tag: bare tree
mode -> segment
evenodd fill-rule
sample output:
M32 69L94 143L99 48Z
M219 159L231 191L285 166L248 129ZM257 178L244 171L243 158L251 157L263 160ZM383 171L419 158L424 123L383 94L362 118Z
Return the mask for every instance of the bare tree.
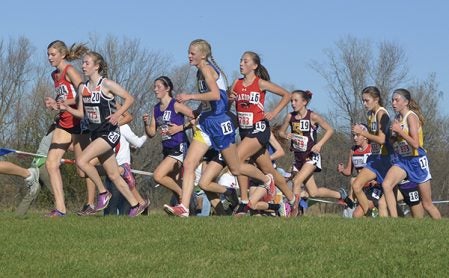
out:
M11 137L11 132L16 129L17 121L18 120L15 116L14 109L20 108L22 102L26 101L26 96L25 91L30 77L29 74L32 68L30 57L33 51L33 48L28 39L21 37L15 40L13 39L6 43L2 40L0 42L0 128L2 131L0 137L0 142L8 141Z
M163 55L158 52L152 51L142 47L140 41L137 39L124 38L120 40L112 35L108 35L104 40L91 35L90 42L94 50L102 54L108 64L108 77L117 82L130 92L135 99L135 103L130 110L136 117L140 117L147 110L148 106L154 105L155 101L154 95L151 93L154 79L158 76L168 72L171 64L169 57Z
M328 60L325 64L313 60L311 67L321 75L326 80L327 84L330 89L329 93L337 108L337 116L345 121L336 121L347 130L350 124L352 123L365 121L365 111L362 104L360 93L364 87L375 84L380 89L383 97L387 96L392 88L396 87L399 83L404 81L407 76L408 68L407 70L405 55L403 49L393 43L387 42L382 42L377 49L378 54L377 59L373 58L373 50L371 44L368 40L362 40L349 36L337 41L335 50L331 49L325 50L325 54Z

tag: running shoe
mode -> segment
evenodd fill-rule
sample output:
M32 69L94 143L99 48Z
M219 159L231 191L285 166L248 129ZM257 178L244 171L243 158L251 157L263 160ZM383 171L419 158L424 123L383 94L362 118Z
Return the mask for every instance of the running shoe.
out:
M250 210L248 204L242 203L240 203L237 207L234 212L234 216L240 217L238 216L243 216L247 215Z
M282 217L289 217L291 213L291 207L288 201L283 201L280 203L280 207L278 211L281 218Z
M130 164L126 163L125 163L120 166L124 169L124 173L121 175L122 177L128 185L130 189L135 187L135 179L133 173L132 175Z
M268 198L271 200L273 200L276 194L276 188L273 175L272 174L268 174L265 176L268 176L270 180L268 184L264 184L264 188L267 190L268 194Z
M135 217L139 215L144 211L147 206L145 208L146 202L143 204L139 204L135 207L130 209L130 211L128 215L130 217Z
M96 214L96 212L94 206L89 204L85 204L82 209L76 212L77 215L80 216L87 216Z
M39 172L38 168L28 168L29 173L30 171L30 176L26 178L25 179L26 185L29 189L31 195L35 195L39 189L40 188L39 179Z
M45 216L48 217L53 218L64 217L66 214L59 211L60 210L55 209L53 210Z
M236 190L233 188L228 188L224 194L223 194L225 198L224 202L228 206L224 206L229 210L233 211L239 204L239 198L238 198Z
M95 207L95 211L97 212L103 210L107 207L112 196L112 194L108 191L105 192L101 194L98 194L97 199L97 203Z
M164 210L170 215L176 216L184 218L187 217L189 217L189 210L184 207L185 206L181 204L174 206L173 207L165 204L164 206Z
M352 208L354 207L354 203L349 197L346 191L342 186L339 190L339 191L341 198L341 199L344 203L346 205L350 208Z
M148 198L146 201L145 199L143 204L138 204L141 206L142 206L143 209L142 214L148 214L149 207L150 203L150 201Z
M295 195L295 199L294 203L291 207L291 210L290 217L297 217L299 215L299 211L300 199L299 195Z

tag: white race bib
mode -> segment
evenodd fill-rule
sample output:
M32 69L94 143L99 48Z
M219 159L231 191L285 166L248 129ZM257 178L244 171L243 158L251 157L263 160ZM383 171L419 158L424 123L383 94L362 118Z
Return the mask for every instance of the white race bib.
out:
M303 152L307 151L308 139L308 137L297 134L292 134L292 139L291 137L293 149L299 151Z
M253 127L253 113L251 112L238 112L239 127L244 129L248 129Z
M100 124L101 122L101 118L100 114L99 107L84 106L88 118L91 123Z

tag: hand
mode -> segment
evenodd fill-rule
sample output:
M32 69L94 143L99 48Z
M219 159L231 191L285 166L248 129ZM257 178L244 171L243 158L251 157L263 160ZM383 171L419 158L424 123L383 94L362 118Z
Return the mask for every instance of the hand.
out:
M150 118L149 114L145 113L146 114L143 114L142 118L146 126L147 124L147 127L150 123Z
M311 152L318 154L319 154L321 150L321 146L320 144L316 144L311 148Z
M44 101L46 108L47 108L51 110L58 110L56 101L54 101L56 100L50 97L45 97Z
M270 121L277 115L273 112L268 112L267 114L266 112L264 116L266 120Z
M113 114L112 114L106 118L109 122L110 123L113 125L118 125L118 122L119 116L115 115L117 114L115 113Z
M176 95L176 100L181 103L188 101L192 99L191 94L183 93Z
M337 167L337 171L340 173L343 172L344 168L344 167L343 163L339 163Z
M237 97L237 93L233 91L229 93L228 98L230 101L234 101Z
M390 127L391 131L398 133L403 130L402 129L400 122L398 120L394 120L394 121L391 125Z
M64 100L60 101L58 101L57 104L57 109L61 110L62 111L66 111L68 106L69 105L66 105Z
M183 125L176 125L171 123L169 124L168 125L168 129L166 130L166 134L171 136L172 135L182 131L183 129Z

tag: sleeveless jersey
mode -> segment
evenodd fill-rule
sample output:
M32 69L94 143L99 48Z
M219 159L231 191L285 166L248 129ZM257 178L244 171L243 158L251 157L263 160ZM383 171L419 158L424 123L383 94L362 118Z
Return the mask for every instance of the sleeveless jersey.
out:
M380 107L375 113L370 112L368 116L368 125L369 133L374 135L378 135L379 131L379 124L377 121L377 115L380 110L385 111L387 115L388 116L389 116L388 112L384 107ZM387 155L388 153L386 146L383 145L385 144L379 144L375 142L371 142L371 148L372 154L378 154Z
M418 149L413 148L406 140L398 135L393 145L395 152L403 156L419 156L418 151ZM412 111L408 111L406 115L401 119L399 119L400 121L401 128L405 133L409 134L409 129L407 121L407 117L411 114L417 115ZM421 125L420 125L418 130L419 146L419 147L423 148L423 133Z
M366 166L367 159L371 153L371 146L369 143L366 148L364 150L360 150L358 146L353 146L352 151L353 149L352 162L352 163L357 172L358 171L359 171Z
M220 99L212 101L202 101L202 110L200 120L208 116L215 116L224 114L227 110L227 103L228 99L226 91L227 90L225 82L223 77L220 71L211 63L209 63L212 68L217 72L218 76L216 83L219 89L220 95ZM198 82L198 87L199 93L205 93L210 91L203 76L199 75Z
M167 130L168 130L169 124L180 125L184 125L184 115L176 112L174 107L175 103L175 99L171 99L167 107L164 111L161 111L161 103L156 104L154 111L154 118L156 123L156 127L160 128L162 137L162 144L164 148L174 148L187 141L186 136L184 132L179 132L175 134L171 135L166 134Z
M311 148L315 145L315 143L317 136L318 125L312 125L311 120L311 115L312 111L308 109L306 115L301 119L295 119L299 112L291 112L290 124L292 133L291 144L291 149L296 153L304 153L307 157L310 152Z
M71 65L67 65L62 72L58 80L57 77L57 70L53 71L51 75L54 83L56 94L55 100L58 101L66 100L75 98L77 93L72 83L67 80L66 77L67 70L71 67ZM80 119L76 118L70 113L66 111L59 112L59 120L58 125L64 128L72 128L80 125ZM72 108L76 109L77 105L71 105Z
M266 92L261 90L259 86L259 82L260 78L256 77L252 83L248 86L243 86L243 78L238 80L234 86L234 90L237 95L236 102L236 110L238 115L239 125L240 128L245 129L253 128L254 124L264 119L264 108L265 94Z
M89 121L89 129L93 131L101 127L105 126L108 121L106 118L115 112L116 110L115 98L106 96L102 90L103 85L102 84L105 78L101 77L98 83L92 92L88 87L89 81L86 82L84 88L83 86L82 94L85 112Z

